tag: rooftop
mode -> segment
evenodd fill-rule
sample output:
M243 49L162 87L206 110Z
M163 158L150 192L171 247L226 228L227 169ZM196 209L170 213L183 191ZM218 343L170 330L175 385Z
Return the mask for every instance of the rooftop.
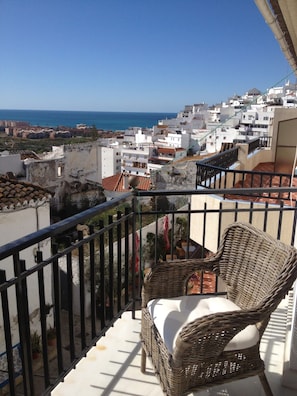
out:
M49 191L41 187L25 182L14 179L4 176L0 176L0 211L8 207L8 208L27 205L31 200L36 201L46 200L50 198L50 194Z
M118 174L102 179L102 185L104 189L104 190L108 191L123 192L127 192L131 189L124 187L125 183L124 182L124 177L123 173L118 173ZM151 179L148 177L141 176L137 176L139 183L137 187L140 190L146 191L150 189L151 185Z
M166 147L159 147L158 150L159 153L173 153L181 151L186 151L186 150L182 148Z

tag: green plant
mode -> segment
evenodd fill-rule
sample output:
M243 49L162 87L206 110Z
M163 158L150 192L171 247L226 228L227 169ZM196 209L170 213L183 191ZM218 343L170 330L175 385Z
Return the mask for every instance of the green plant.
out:
M163 234L158 234L157 237L154 233L148 232L147 235L146 239L146 243L143 248L143 255L145 259L145 260L150 261L157 259L155 260L164 260L166 255L166 250L164 236Z
M40 353L41 353L41 336L36 332L38 331L34 331L31 335L31 346L32 352L33 354Z
M165 212L165 211L170 209L170 203L167 197L168 196L158 196L156 197L152 197L150 202L152 211L156 211Z
M187 240L188 238L188 222L186 218L184 217L177 217L176 220L177 227L176 234L179 239L183 240Z
M54 327L50 326L47 330L47 344L50 346L55 346L56 344L56 329Z
M47 340L51 340L56 338L56 329L54 327L50 326L47 330Z

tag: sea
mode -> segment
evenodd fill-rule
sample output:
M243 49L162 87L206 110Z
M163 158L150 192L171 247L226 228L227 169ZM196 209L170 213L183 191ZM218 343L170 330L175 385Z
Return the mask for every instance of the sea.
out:
M177 113L129 112L111 112L79 111L65 111L43 110L0 110L0 120L21 121L27 122L32 126L51 127L55 128L60 126L69 127L76 127L77 124L85 124L88 126L95 126L99 129L110 131L124 130L130 127L137 127L150 128L158 124L159 120L167 119L176 117Z

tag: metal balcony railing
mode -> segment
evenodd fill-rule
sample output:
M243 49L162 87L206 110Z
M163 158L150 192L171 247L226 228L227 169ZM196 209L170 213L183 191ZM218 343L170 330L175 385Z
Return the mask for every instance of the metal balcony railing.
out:
M226 188L227 184L222 185L221 176L225 174L227 171L231 174L233 171L228 169L238 161L238 147L235 147L228 150L224 151L200 161L197 162L196 185L202 187L209 188L213 187ZM254 151L258 149L271 146L271 137L264 137L266 136L247 141L248 147L248 154L250 154ZM235 139L234 143L243 143L242 139L238 142ZM235 181L238 179L234 176L233 188L235 185ZM218 180L219 185L217 184L212 184ZM252 185L246 187L253 187Z
M284 173L280 173L256 171L252 171L229 169L217 166L197 162L197 175L196 179L197 183L197 187L212 189L240 188L244 188L246 189L276 187L291 186L294 184L293 180L297 180L295 175ZM277 194L275 191L269 190L267 191L258 191L252 192L252 197L264 197L268 199L281 200L290 200L290 191L282 192L280 189Z
M187 257L205 257L216 249L225 225L229 222L243 220L253 223L292 244L295 239L297 212L295 202L292 206L260 204L256 206L251 202L242 205L224 206L218 197L218 204L208 202L216 194L252 194L256 189L214 190L162 191L143 192L135 190L10 243L0 248L0 293L1 297L0 342L0 385L10 395L23 394L29 396L49 393L86 354L125 311L130 311L133 319L135 308L139 307L142 276L150 266L162 261ZM193 279L189 279L189 291L197 293L218 291L216 281L208 274L193 274ZM56 346L48 346L48 329L55 327ZM33 360L33 349L36 338L40 343L41 357ZM296 191L297 189L271 189L279 191Z
M250 189L278 187L293 186L297 176L293 174L270 172L254 171L230 169L230 166L234 165L238 159L238 148L236 147L201 161L197 162L196 182L197 188L217 189L238 188ZM260 193L257 191L252 192L252 197L262 197L268 200L291 200L291 194L288 189L284 194L280 189L277 193L271 190L266 192L261 191ZM256 139L250 142L248 146L248 152L249 154L259 148L264 147L268 140L263 139Z

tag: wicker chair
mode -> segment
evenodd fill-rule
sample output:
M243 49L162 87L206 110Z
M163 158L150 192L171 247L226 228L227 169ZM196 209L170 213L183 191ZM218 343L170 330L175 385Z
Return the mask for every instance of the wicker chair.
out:
M172 396L179 396L228 381L258 375L266 395L273 395L264 372L264 363L260 357L259 350L260 341L272 313L290 289L297 276L297 250L274 239L267 234L248 224L234 223L225 230L219 249L215 255L207 259L189 259L164 262L155 265L145 277L142 292L142 323L141 327L142 353L141 371L145 372L147 354L151 359L155 370L165 394ZM192 273L200 270L211 271L224 281L226 286L226 296L218 295L186 295L186 284Z

